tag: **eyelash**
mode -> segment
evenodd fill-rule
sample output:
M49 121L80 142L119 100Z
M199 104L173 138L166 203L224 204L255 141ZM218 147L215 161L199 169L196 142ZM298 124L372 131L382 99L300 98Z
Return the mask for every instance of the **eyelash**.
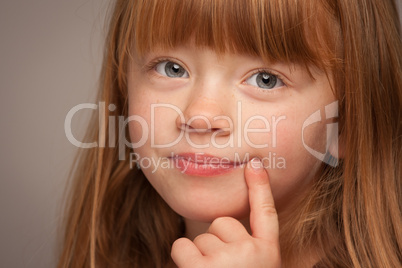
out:
M285 77L282 75L274 71L266 69L258 69L254 71L249 75L248 75L246 79L245 78L243 83L250 78L256 74L263 73L264 73L275 76L280 80L281 80L285 87L289 86L288 85L288 84ZM268 92L267 90L261 89L262 90L266 92ZM276 89L272 90L270 91L276 91L274 90Z
M179 65L183 67L188 72L186 68L182 66L184 65L183 64L176 60L171 58L165 57L167 58L158 58L146 64L144 67L147 72L154 71L156 72L156 66L161 63L167 61L169 61ZM250 75L247 76L242 83L244 84L245 83L247 79L251 78L253 75L261 73L265 73L267 74L276 76L277 78L281 80L284 85L284 87L288 87L287 86L286 78L285 78L280 74L274 71L266 69L260 68L262 69L257 69L253 71ZM257 87L255 88L257 88L262 92L266 94L275 94L276 92L279 88L274 89L272 90L268 90Z
M181 66L187 71L187 68L183 67L183 66L183 64L174 59L168 58L160 58L153 60L145 65L144 67L146 72L152 71L156 71L156 66L161 63L167 61L168 61L172 62Z

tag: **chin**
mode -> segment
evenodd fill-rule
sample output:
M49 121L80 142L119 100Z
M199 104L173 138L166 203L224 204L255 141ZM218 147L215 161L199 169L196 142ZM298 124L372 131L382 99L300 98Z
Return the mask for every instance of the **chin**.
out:
M208 199L203 202L199 200L195 200L176 205L171 205L172 209L177 213L183 217L190 220L201 222L211 222L217 218L222 217L232 217L237 219L241 219L245 218L249 216L249 209L248 196L241 198L237 196L230 199L226 201Z

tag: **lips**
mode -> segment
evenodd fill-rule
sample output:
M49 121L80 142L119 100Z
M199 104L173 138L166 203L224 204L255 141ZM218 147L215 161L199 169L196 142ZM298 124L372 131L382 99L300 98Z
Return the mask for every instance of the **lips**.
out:
M170 158L174 162L174 166L182 172L188 175L197 176L208 177L217 176L229 173L235 170L235 169L244 165L245 164L237 161L233 161L226 157L219 157L207 154L199 153L185 153L174 155Z

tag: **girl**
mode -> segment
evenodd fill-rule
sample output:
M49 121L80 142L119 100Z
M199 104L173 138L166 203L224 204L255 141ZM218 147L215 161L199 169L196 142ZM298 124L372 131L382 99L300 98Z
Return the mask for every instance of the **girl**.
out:
M63 247L58 267L287 267L400 267L402 261L401 180L402 132L401 128L402 78L401 38L395 2L391 0L232 0L117 0L111 17L98 100L106 105L100 120L94 119L88 133L88 141L97 141L98 147L81 151L76 163Z

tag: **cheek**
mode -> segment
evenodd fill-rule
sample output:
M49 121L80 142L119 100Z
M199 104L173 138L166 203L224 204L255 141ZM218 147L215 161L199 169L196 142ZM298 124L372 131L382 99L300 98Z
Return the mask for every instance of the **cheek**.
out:
M139 120L135 119L129 123L130 137L133 142L137 141L147 134L147 146L155 146L152 148L169 148L179 143L183 134L180 128L176 125L176 121L182 122L183 110L176 103L178 102L177 98L164 94L140 94L129 98L129 116L136 116ZM141 93L145 90L136 90ZM137 122L141 119L143 123Z
M149 112L146 106L138 104L134 101L130 100L129 103L129 120L128 124L129 130L130 140L134 147L137 148L148 142L149 138L150 128L150 121Z
M131 90L131 95L129 95L129 107L128 112L129 116L129 120L128 124L129 134L133 152L135 156L136 162L138 165L142 165L141 169L144 171L144 165L149 167L152 171L153 168L152 163L155 161L150 161L154 158L151 148L152 118L151 117L150 108L152 101L148 96L142 95L139 97L140 93L137 89L135 96Z
M268 169L274 195L278 210L280 210L293 198L307 188L313 177L316 173L321 163L318 159L313 156L306 148L307 146L321 152L325 151L325 124L318 124L310 126L302 132L303 120L290 120L281 122L278 126L276 133L276 145L264 150L264 164Z
M290 119L284 120L278 124L275 132L272 132L271 140L273 141L271 148L278 151L288 155L298 152L301 154L309 154L309 149L318 151L323 152L325 151L326 131L326 125L320 122L307 126L303 126L304 120L302 118L294 120Z
M150 99L146 98L142 98L140 102L135 100L129 99L129 112L130 120L128 124L131 141L135 149L138 149L134 151L142 150L142 147L148 147L152 145L151 143L160 142L161 137L167 136L167 133L161 130L165 129L164 124L166 118L170 116L160 108L155 108L154 102Z

